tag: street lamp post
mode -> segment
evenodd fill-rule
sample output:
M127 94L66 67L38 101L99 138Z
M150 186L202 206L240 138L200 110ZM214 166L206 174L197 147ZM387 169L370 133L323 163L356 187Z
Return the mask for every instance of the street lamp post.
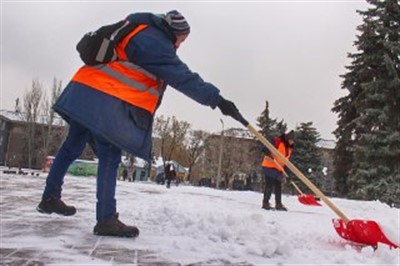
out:
M219 188L220 183L221 179L221 175L222 161L223 154L224 130L224 123L222 119L220 119L220 120L222 127L220 142L219 160L218 166L217 181L216 187Z

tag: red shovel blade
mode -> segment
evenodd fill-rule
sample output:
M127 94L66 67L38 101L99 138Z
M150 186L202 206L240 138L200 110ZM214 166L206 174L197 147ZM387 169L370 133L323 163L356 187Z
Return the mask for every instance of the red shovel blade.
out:
M298 199L301 203L305 205L322 206L321 204L317 202L316 198L311 194L301 194L303 195L298 195Z
M336 231L341 237L345 239L353 242L372 246L376 249L378 242L380 242L388 245L392 248L399 248L398 244L391 242L383 233L379 226L375 221L355 220L351 220L347 223L341 219L333 219L333 224Z

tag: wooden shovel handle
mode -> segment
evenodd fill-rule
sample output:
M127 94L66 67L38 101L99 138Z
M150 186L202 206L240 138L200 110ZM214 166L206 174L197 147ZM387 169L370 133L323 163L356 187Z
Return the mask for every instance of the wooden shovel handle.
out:
M288 160L284 156L267 140L257 131L254 127L247 123L248 125L244 124L250 132L254 134L258 140L262 142L270 151L273 155L279 158L294 174L318 196L324 201L326 205L332 209L339 217L343 219L346 223L350 221L348 217L335 206L317 187L305 176Z
M288 178L289 178L289 177L287 173L284 169L276 160L276 159L273 158L274 163L278 166L284 175ZM304 194L296 184L292 181L290 181L291 183L300 195L303 195Z
M304 194L296 184L292 181L290 181L291 183L295 188L300 195L304 195Z
M284 171L284 167L281 166L283 165L281 165L277 162L275 158L273 158L273 160L277 167L279 167L283 174L288 178L289 177L285 170Z

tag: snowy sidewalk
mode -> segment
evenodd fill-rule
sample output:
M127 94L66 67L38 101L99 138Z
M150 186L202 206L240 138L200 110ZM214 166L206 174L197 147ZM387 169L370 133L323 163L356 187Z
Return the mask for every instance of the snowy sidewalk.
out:
M90 186L81 186L80 181L86 177L72 178L75 185L67 186L67 190L73 190L73 195L64 197L67 202L81 201L78 214L74 217L64 217L56 215L44 215L34 211L40 197L45 177L18 176L20 175L6 176L2 175L1 180L1 265L46 265L50 264L65 265L77 264L82 265L90 264L99 265L117 264L156 265L179 265L179 263L171 263L158 258L155 251L125 248L124 243L135 241L131 239L107 238L92 235L92 225L94 220L88 213L94 216L93 207L93 199L88 199L95 193ZM94 187L94 181L92 177L92 182Z
M63 198L66 203L76 206L77 214L71 217L39 214L35 209L40 199L46 175L37 176L1 175L1 265L47 265L51 264L64 265L116 265L120 264L141 265L326 265L399 265L399 249L391 250L385 246L380 246L375 253L369 246L358 252L336 235L330 220L336 216L326 207L310 207L301 205L293 195L283 197L284 204L288 206L290 212L265 211L260 208L261 194L253 192L223 191L206 188L180 186L167 189L163 186L146 183L131 183L119 181L117 187L118 209L121 221L138 226L141 232L137 239L105 237L94 236L92 232L95 221L95 177L66 177L63 193ZM393 231L398 241L399 223L399 211L378 202L364 202L333 199L352 218L373 219Z

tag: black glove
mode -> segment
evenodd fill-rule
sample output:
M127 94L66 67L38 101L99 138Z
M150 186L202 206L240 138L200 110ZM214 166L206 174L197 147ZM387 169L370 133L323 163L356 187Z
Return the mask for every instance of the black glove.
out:
M222 99L218 105L217 106L221 111L224 115L230 116L241 123L247 126L248 122L242 116L237 108L234 103L230 101L223 98Z
M287 179L286 175L285 175L282 173L281 172L279 178L278 176L278 181L282 183L282 184L286 184L288 180Z
M282 182L281 180L282 184L286 184L288 181L286 176L284 174L282 177Z

